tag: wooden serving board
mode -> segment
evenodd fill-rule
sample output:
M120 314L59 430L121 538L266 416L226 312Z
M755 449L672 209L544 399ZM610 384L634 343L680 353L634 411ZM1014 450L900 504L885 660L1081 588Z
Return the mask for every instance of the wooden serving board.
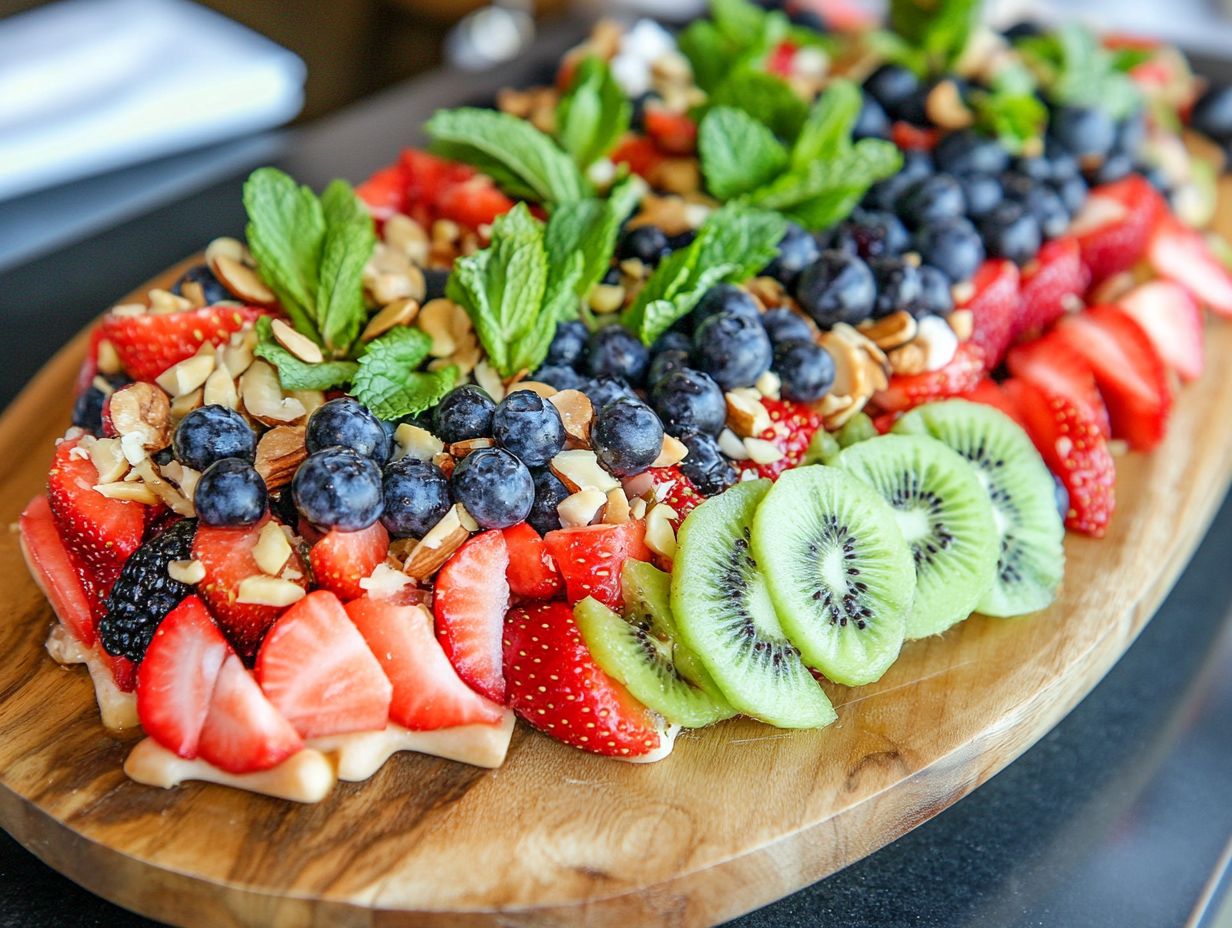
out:
M936 814L988 779L1049 730L1097 683L1145 625L1202 538L1232 475L1232 390L1222 368L1232 353L1232 324L1210 324L1211 371L1181 392L1166 442L1154 454L1118 458L1118 512L1104 541L1068 536L1065 584L1055 606L1033 617L1000 621L976 616L940 637L908 644L896 664L878 684L852 690L829 686L840 720L821 732L789 732L741 719L680 736L673 757L641 767L586 755L526 730L516 731L506 766L491 772L418 755L398 755L366 784L343 784L319 806L302 806L203 784L165 791L129 782L120 767L136 737L115 738L101 727L87 674L55 665L42 648L53 614L22 563L15 531L0 538L0 739L0 825L49 864L102 897L178 925L690 926L716 923L769 902L857 860ZM27 500L42 489L53 440L67 424L73 379L86 344L80 336L51 361L0 419L0 517L13 523Z

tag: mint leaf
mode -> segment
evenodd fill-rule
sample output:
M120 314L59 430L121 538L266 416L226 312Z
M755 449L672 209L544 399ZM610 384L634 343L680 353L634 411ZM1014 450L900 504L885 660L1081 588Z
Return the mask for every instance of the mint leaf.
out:
M297 331L316 339L316 299L321 247L325 234L325 219L320 203L310 189L296 184L292 178L277 169L267 167L255 170L244 184L243 199L248 218L246 237L261 276L274 292Z
M731 264L734 268L725 279L736 281L742 281L756 275L777 256L779 244L788 230L786 221L780 214L767 210L758 210L742 204L728 204L708 218L703 227L707 232L700 247L700 268L722 264Z
M719 85L727 71L729 59L732 53L729 44L715 24L708 20L697 19L681 32L677 40L678 49L690 61L695 81L700 88L709 92Z
M527 122L509 114L478 108L460 108L438 111L424 126L433 140L432 150L442 156L470 164L492 177L501 187L514 196L552 205L583 198L589 194L590 186L573 160L546 135Z
M997 138L1008 151L1022 154L1026 148L1041 144L1048 117L1047 107L1034 93L1035 84L1029 72L1019 66L1005 69L994 77L990 91L977 90L972 93L971 100L976 126Z
M921 50L932 70L942 70L954 64L961 56L979 20L981 0L891 0L888 20L891 29L911 45Z
M715 89L709 101L709 106L727 106L742 110L762 122L781 138L795 139L808 113L808 105L781 77L748 67L735 70Z
M570 255L577 253L581 255L581 267L574 289L578 297L585 298L609 268L621 225L639 200L639 185L631 178L626 178L611 188L606 199L589 198L562 204L551 214L546 228L545 245L550 266L554 267L568 260ZM568 314L560 318L574 318Z
M427 356L432 341L423 331L407 327L398 327L370 343L359 360L352 387L352 393L380 419L391 420L421 412L436 404L453 386L457 378L457 368L451 365L439 371L427 372L415 370Z
M276 367L282 387L287 390L325 390L344 386L351 381L359 365L351 361L328 361L316 364L308 364L282 347L273 337L270 317L262 316L257 321L258 343L254 350L255 355L264 359Z
M327 187L321 199L326 228L321 255L316 316L323 345L335 357L345 355L356 338L367 315L363 294L363 270L375 249L376 237L371 217L348 183L337 179Z
M1120 55L1101 46L1098 37L1089 29L1075 23L1066 23L1050 34L1026 38L1017 43L1017 47L1047 90L1052 101L1059 104L1099 108L1115 119L1121 119L1131 114L1141 105L1142 96L1133 80L1123 69L1134 66L1134 58Z
M788 153L769 128L742 110L716 105L703 118L699 127L698 144L702 170L710 193L721 200L730 199L766 184L780 173L788 161Z
M747 41L749 37L758 36L765 30L768 13L760 7L745 0L711 0L710 13L715 26L721 34L733 41Z
M581 167L585 168L609 153L629 128L632 111L631 103L615 80L606 61L596 56L588 56L578 66L569 88L559 102L556 113L557 139Z
M845 150L851 143L851 135L862 106L862 97L859 88L851 81L839 79L832 82L810 110L791 152L791 167L796 170L806 169L812 162L833 156Z

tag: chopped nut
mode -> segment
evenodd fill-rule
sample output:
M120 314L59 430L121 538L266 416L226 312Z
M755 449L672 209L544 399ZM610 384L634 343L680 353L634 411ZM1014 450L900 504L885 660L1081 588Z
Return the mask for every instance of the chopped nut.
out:
M432 338L432 344L428 353L434 358L446 358L453 354L458 347L452 331L451 320L455 306L449 299L439 298L427 302L420 310L416 323L419 328Z
M271 331L274 338L283 348L307 364L315 364L323 362L324 358L320 347L310 339L296 330L282 319L274 319L271 324Z
M87 451L90 459L98 473L98 482L104 484L114 482L123 478L129 468L129 464L125 457L119 441L114 438L100 438L89 444Z
M846 406L834 412L823 420L825 428L830 432L840 428L848 421L862 410L868 401L870 397L848 397Z
M973 311L964 309L952 312L948 318L948 322L957 337L960 341L965 341L969 339L973 332Z
M170 411L171 421L173 425L177 424L191 411L203 405L204 401L204 392L202 388L190 393L175 398L170 405Z
M206 573L203 563L198 560L173 560L168 564L167 573L170 578L179 582L191 585L199 584L205 577Z
M925 101L925 112L932 123L945 129L956 130L970 126L974 120L973 112L966 106L955 80L942 80L935 85L928 94Z
M166 313L186 311L192 309L193 305L190 300L160 288L156 288L149 291L148 296L151 311L158 313Z
M383 229L383 237L386 244L402 253L413 263L421 266L427 263L429 250L429 239L426 230L415 220L403 214L394 214L386 219Z
M410 325L414 320L419 312L420 307L418 302L412 299L402 299L391 302L369 320L360 337L361 341L370 341L397 327Z
M278 489L289 484L299 466L307 456L304 426L282 426L273 427L261 437L257 446L254 466L270 490Z
M150 488L141 482L132 482L121 481L112 483L95 485L94 489L102 495L110 499L137 502L146 505L156 505L160 500Z
M654 187L671 193L688 194L701 189L701 176L698 160L693 157L672 157L663 159L652 166L647 178Z
M750 399L747 394L735 391L728 391L725 395L727 411L727 426L740 437L758 436L771 427L772 421L760 398Z
M901 311L861 325L859 331L882 349L888 351L912 340L915 336L917 325L915 318L907 311Z
M142 447L152 451L160 450L170 445L171 431L171 411L167 395L155 385L144 382L136 382L123 387L111 395L109 410L114 428L121 437L131 434L141 435Z
M782 451L773 443L763 439L751 437L746 437L743 442L749 457L754 463L765 465L781 460L784 456Z
M158 468L161 476L175 484L186 500L193 500L197 482L201 476L200 472L185 466L174 460Z
M674 558L677 545L676 536L671 524L672 520L678 518L678 513L670 506L660 503L650 508L646 516L645 544L650 550L668 559Z
M790 301L783 283L774 278L763 276L751 279L744 285L749 293L764 307L775 307L782 306Z
M544 399L549 399L558 393L557 389L548 384L536 381L523 380L510 383L506 389L506 395L522 390L532 392Z
M407 457L421 461L429 461L445 449L442 441L423 428L409 423L403 423L397 427L394 433L394 439L398 446L394 455L395 460Z
M219 365L227 370L232 378L238 378L247 370L254 360L253 350L256 343L256 331L250 328L232 335L227 344L219 350L218 359Z
M687 447L678 439L670 435L665 435L661 447L660 454L652 464L653 468L674 466L684 460L688 453Z
M279 607L289 606L306 596L304 588L296 583L276 577L264 575L256 575L246 578L239 584L236 602L242 604L252 604Z
M127 317L144 315L148 311L148 307L140 303L132 303L128 304L118 304L109 310L109 315L116 317Z
M608 524L624 524L630 520L630 505L623 488L616 488L607 492L606 503L603 509L603 521Z
M557 509L562 527L570 528L588 525L593 521L607 502L607 492L594 488L586 488L573 493L558 504Z
M191 517L196 513L193 503L177 488L163 479L151 459L147 457L133 465L132 472L127 479L139 478L154 494L161 501L180 516Z
M271 520L262 527L252 551L253 558L259 568L267 575L277 576L286 564L292 553L292 548L281 526L275 521Z
M251 263L251 256L244 244L235 238L227 237L214 238L207 246L204 255L207 265L212 266L221 257L227 257L237 262L246 264Z
M818 411L825 419L845 410L852 406L855 401L853 396L831 392L822 397L817 406Z
M754 385L755 389L764 397L775 399L779 399L782 383L780 377L771 370L767 370L759 377Z
M123 371L123 364L112 342L108 339L100 339L97 348L97 367L99 372L105 375L116 374Z
M648 505L647 501L639 497L633 500L630 506L630 517L634 520L639 520L645 517L647 511Z
M748 450L745 446L743 440L729 429L725 428L720 433L717 440L720 451L727 457L733 460L747 460L749 456Z
M941 369L953 359L958 347L958 339L945 320L938 316L928 315L919 320L918 333L912 344L922 346L925 357L925 370L934 371Z
M386 563L382 563L377 565L370 575L359 580L359 586L366 591L369 597L374 599L391 598L413 582L410 577L400 570Z
M593 311L600 314L607 314L615 312L620 309L624 302L625 290L620 284L609 284L599 283L593 286L588 296L588 303Z
M951 296L955 306L961 307L968 302L975 295L975 285L970 281L962 281L951 286Z
M217 367L206 380L203 388L202 401L204 405L219 405L235 410L239 404L237 388L230 372L225 367Z
M240 378L240 390L244 406L253 417L267 425L287 424L305 418L307 411L303 403L296 399L284 396L276 370L264 360L255 360Z
M416 581L422 582L432 577L447 560L470 537L470 532L462 522L459 503L454 505L436 525L432 527L412 551L405 564L405 572Z
M431 462L438 467L447 479L451 476L458 461L444 450L432 457Z
M456 506L460 523L469 531L474 532L478 531L480 527L463 504L459 503Z
M192 308L200 308L206 306L205 290L200 282L193 280L189 280L180 282L180 291L183 297L188 300Z
M873 392L869 371L868 357L857 344L845 337L841 330L841 325L821 335L821 344L831 356L835 366L835 377L831 390L834 394L851 396L865 396Z
M213 372L216 364L215 356L211 353L203 351L174 365L156 378L156 383L172 397L177 397L191 393L202 386Z
M571 448L588 448L590 443L590 431L594 416L593 406L589 398L579 390L564 390L549 396L548 400L556 409L559 414Z
M306 416L310 416L315 410L325 403L325 396L323 391L315 390L296 390L290 392L290 397L301 403L304 407Z
M586 449L564 450L551 459L549 467L571 492L576 492L586 489L598 489L604 494L611 489L620 486L620 482L600 465L594 452Z
M484 437L479 437L451 443L448 447L449 454L456 458L462 458L479 449L495 447L495 443L493 439Z
M892 370L897 374L910 376L924 372L927 368L927 353L922 345L914 342L901 346L889 353L889 357Z
M254 269L228 256L220 255L210 266L215 275L227 290L243 302L260 305L270 305L276 301L276 296Z
M481 361L474 367L473 375L477 384L487 392L494 402L500 403L504 399L506 392L505 386L500 376L487 361Z

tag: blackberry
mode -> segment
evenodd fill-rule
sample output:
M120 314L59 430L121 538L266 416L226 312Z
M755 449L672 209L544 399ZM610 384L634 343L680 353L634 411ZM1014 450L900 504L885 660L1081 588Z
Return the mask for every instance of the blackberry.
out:
M146 542L127 559L106 601L106 613L98 623L98 635L107 653L140 663L157 628L168 613L193 591L191 587L170 577L167 570L170 561L190 559L197 522L190 518L176 523Z

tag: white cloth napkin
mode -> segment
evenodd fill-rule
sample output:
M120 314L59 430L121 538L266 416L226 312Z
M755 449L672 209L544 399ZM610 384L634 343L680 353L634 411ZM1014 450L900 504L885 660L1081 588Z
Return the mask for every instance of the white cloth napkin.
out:
M295 116L302 106L305 67L297 56L222 16L184 0L65 0L0 22L0 200L74 179L282 124Z

